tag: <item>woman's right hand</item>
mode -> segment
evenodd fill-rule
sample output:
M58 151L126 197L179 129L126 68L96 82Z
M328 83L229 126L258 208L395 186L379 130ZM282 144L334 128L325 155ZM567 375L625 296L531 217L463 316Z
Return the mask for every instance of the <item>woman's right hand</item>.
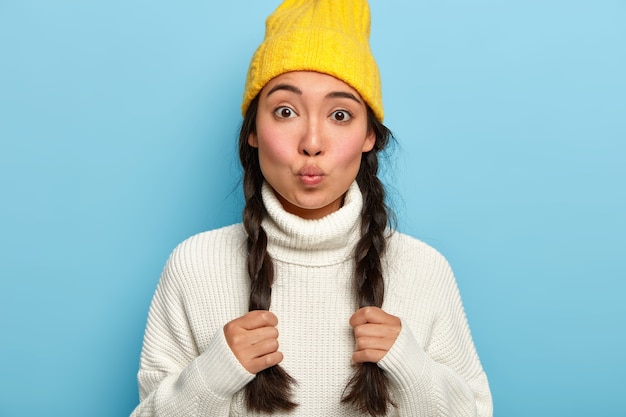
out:
M278 351L278 331L276 327L278 320L274 314L265 310L256 310L250 312L245 315L231 321L224 326L224 332L226 340L230 348L236 357L245 369L252 374L256 374L264 370L281 362L283 358L282 353Z

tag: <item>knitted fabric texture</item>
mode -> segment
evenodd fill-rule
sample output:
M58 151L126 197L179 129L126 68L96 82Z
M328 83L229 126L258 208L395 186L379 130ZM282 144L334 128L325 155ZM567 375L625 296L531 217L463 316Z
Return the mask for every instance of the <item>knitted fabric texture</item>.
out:
M198 234L179 245L166 265L150 309L138 377L141 401L131 417L232 416L268 416L251 412L245 408L243 389L254 377L239 362L228 346L223 329L226 323L247 313L250 281L247 271L246 234L242 224ZM349 320L357 308L353 281L355 248L359 234L363 200L357 184L348 189L343 208L321 219L306 220L286 212L269 187L263 187L263 200L268 212L262 223L268 237L268 247L275 269L271 309L277 316L280 348L284 356L281 366L298 381L293 398L299 405L293 412L277 412L273 416L324 417L361 417L362 413L341 402L342 392L354 370L350 363L355 343ZM397 408L390 410L389 417L493 417L489 386L474 347L454 277L446 260L434 248L396 231L387 241L388 249L382 260L386 287L383 310L402 319L402 329L392 347L378 364L386 373Z
M266 84L272 79L284 73L294 71L314 71L331 75L345 82L357 91L372 109L379 120L383 120L382 88L378 67L369 47L370 27L370 10L366 0L285 0L266 21L266 30L265 39L254 54L249 67L242 104L242 113L245 114L251 102Z

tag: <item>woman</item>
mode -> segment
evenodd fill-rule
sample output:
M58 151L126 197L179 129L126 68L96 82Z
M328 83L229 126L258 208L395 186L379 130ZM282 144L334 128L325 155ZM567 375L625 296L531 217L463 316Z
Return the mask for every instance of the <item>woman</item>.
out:
M132 416L243 415L352 416L491 416L492 408L488 382L476 354L452 272L442 256L424 243L389 229L383 187L377 176L378 154L387 144L391 135L384 125L381 88L377 67L369 48L369 9L366 1L286 1L267 19L266 38L253 57L248 74L242 108L244 116L239 142L246 202L242 223L193 236L172 253L155 293L148 320L139 373L141 401Z

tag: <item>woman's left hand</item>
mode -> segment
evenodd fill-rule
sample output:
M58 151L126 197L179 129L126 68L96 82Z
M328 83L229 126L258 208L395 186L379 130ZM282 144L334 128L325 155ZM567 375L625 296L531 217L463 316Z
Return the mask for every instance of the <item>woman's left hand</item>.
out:
M389 314L377 307L370 306L361 308L354 313L350 319L350 324L353 328L356 342L355 351L352 356L352 363L372 362L376 363L382 359L392 346L401 330L401 320L397 317Z

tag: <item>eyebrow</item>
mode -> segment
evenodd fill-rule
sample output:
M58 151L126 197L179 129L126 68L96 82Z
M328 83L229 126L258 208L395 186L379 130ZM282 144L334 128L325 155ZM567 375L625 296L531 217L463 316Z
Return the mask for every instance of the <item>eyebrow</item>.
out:
M302 95L304 93L298 88L290 84L278 84L270 89L266 95L268 97L275 92L283 90L284 91L288 91L298 95ZM350 99L360 104L362 103L355 95L349 92L341 91L335 91L327 94L325 98L343 98Z
M350 99L360 104L361 104L361 101L353 94L349 92L339 91L335 91L337 92L332 92L328 94L327 94L326 98L343 98Z
M268 97L272 94L277 91L284 90L292 92L299 95L302 95L302 91L298 88L292 85L288 84L277 84L277 85L270 89L266 95L266 97Z

